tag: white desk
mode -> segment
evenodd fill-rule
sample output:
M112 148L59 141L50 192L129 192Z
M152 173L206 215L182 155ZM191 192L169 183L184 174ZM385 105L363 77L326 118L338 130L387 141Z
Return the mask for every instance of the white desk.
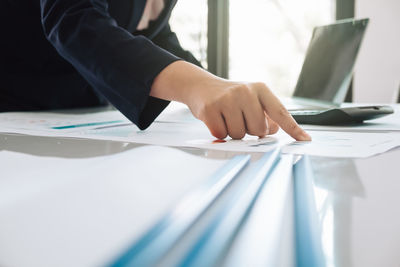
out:
M394 267L400 266L400 193L400 179L399 170L400 148L371 158L350 160L350 159L311 158L315 176L315 188L317 204L319 211L324 251L328 266L339 266L373 267L377 266ZM116 142L38 137L0 134L0 150L14 151L34 155L68 158L86 158L117 153L138 147L136 145ZM231 152L209 151L191 149L182 149L187 153L203 157L223 159L230 158L235 154ZM252 154L253 159L258 159L260 154ZM285 257L285 250L281 253ZM2 252L0 247L0 256Z

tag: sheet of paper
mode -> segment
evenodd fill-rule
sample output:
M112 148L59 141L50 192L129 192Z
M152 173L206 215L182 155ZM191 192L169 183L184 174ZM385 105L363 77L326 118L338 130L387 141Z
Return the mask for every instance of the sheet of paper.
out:
M23 134L29 134L32 132L46 132L50 135L61 133L67 134L81 131L85 129L89 129L109 125L113 125L127 123L131 122L118 111L104 111L100 112L77 114L71 114L52 112L14 112L0 113L0 126L1 132L5 132L10 131L14 132L18 131Z
M400 145L400 132L396 131L391 132L381 131L377 132L371 131L360 131L355 128L349 128L345 131L338 131L329 127L323 130L319 125L316 129L310 128L309 132L313 138L313 142L305 144L296 142L281 130L275 135L262 138L247 135L243 140L233 140L229 138L223 141L213 138L208 129L202 122L194 118L186 107L178 105L172 105L167 111L159 116L153 124L146 131L141 131L118 111L111 111L91 113L79 115L73 114L45 113L41 112L35 113L0 113L0 132L7 133L15 133L32 135L105 140L179 147L189 147L214 150L245 152L267 152L279 146L286 153L308 154L320 156L337 157L366 157L381 153ZM388 118L392 123L398 119Z
M225 163L225 160L216 160L195 156L173 148L150 146L144 146L124 152L100 157L74 159L36 156L0 150L1 173L0 178L0 266L104 266L116 257L150 227L188 192L197 187Z
M209 132L208 128L200 121L193 117L187 108L183 109L179 106L173 106L170 110L162 115L146 130L142 131L128 120L118 111L107 111L81 115L38 112L39 113L29 112L5 113L0 114L0 131L4 133L14 133L43 136L50 136L118 141L156 145L160 145L180 147L190 147L228 151L255 152L265 152L273 149L278 145L285 142L287 143L293 140L289 137L278 139L274 137L270 137L260 138L252 136L247 136L242 140L231 140L229 138L222 142L215 139Z
M312 142L293 142L290 144L283 147L283 153L301 154L305 154L317 156L350 158L361 158L368 157L385 152L393 148L400 146L400 133L377 133L343 132L313 131L308 131L312 137Z

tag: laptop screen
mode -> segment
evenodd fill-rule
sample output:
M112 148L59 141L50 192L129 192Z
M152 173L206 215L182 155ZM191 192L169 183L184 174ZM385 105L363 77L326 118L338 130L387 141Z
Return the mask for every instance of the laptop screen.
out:
M337 22L337 23L314 28L313 34L310 42L294 93L294 97L299 97L325 101L339 104L343 102L351 82L353 68L360 45L366 28L368 23L368 19L356 20L352 19Z

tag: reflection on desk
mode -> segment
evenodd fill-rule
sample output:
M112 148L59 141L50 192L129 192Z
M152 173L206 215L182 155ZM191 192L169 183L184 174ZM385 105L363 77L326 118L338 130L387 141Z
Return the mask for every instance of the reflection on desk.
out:
M319 157L312 157L311 162L314 172L314 191L322 233L322 247L328 266L391 266L398 267L400 263L400 229L400 212L397 204L400 200L398 192L400 185L398 170L399 148L384 154L366 159L338 159ZM145 208L141 211L149 216L141 217L132 211L138 208L134 195L124 194L124 200L114 204L113 209L101 209L102 205L106 206L109 196L100 194L90 199L86 191L93 182L87 182L82 190L76 189L67 201L49 214L31 212L40 210L44 212L51 203L50 194L37 197L42 200L39 207L34 200L22 201L0 209L0 266L6 266L18 263L4 260L28 260L34 258L43 260L42 266L51 266L57 260L57 265L76 266L102 264L122 251L122 247L102 251L78 241L86 236L92 236L96 243L105 244L124 242L129 245L137 235L152 225L184 191L195 185L195 179L190 183L182 183L180 190L170 191L169 201L162 201L150 194L147 199L153 203L151 210ZM0 139L0 151L11 151L41 157L45 156L62 161L75 160L79 162L90 161L103 156L116 156L142 146L130 143L89 140L24 136L1 134ZM221 159L229 159L237 153L182 148L174 160L187 164L193 156L198 159L191 169L200 170L205 162L215 161L214 171ZM282 237L285 245L279 245L279 254L282 259L291 255L290 245L291 235ZM5 243L4 234L1 229L14 229L15 232L8 231L8 237L14 241ZM46 245L53 249L53 253L33 254L39 249L46 249ZM164 179L174 179L173 170L164 170ZM65 239L62 226L68 226L72 234ZM116 236L114 232L116 225L119 230L128 234L124 237ZM50 241L57 240L58 244L48 243L41 247L36 246L41 242ZM253 163L262 156L258 153L251 153ZM75 217L77 213L76 208L86 211L79 218ZM61 246L71 245L72 250L60 250ZM95 213L87 209L100 204ZM84 224L98 218L98 224ZM30 203L29 211L19 208ZM51 224L42 222L43 218L50 219ZM28 263L17 266L32 266L33 261ZM118 162L110 160L110 164L118 166ZM74 200L85 200L83 203L74 203ZM90 254L93 261L85 261ZM40 227L41 231L34 232L35 227ZM156 194L164 191L158 187ZM21 162L17 166L24 166L25 162ZM55 200L60 196L51 195ZM285 264L290 265L292 261L288 260ZM141 202L139 208L145 206ZM3 174L0 180L4 182ZM24 187L23 183L17 185Z

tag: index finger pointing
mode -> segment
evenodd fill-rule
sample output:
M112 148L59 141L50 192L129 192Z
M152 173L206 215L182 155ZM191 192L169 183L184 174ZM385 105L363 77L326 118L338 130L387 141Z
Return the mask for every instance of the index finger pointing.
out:
M283 130L295 139L299 141L310 141L311 137L300 127L280 101L268 88L266 88L260 92L259 97L265 111L271 119L275 121Z

